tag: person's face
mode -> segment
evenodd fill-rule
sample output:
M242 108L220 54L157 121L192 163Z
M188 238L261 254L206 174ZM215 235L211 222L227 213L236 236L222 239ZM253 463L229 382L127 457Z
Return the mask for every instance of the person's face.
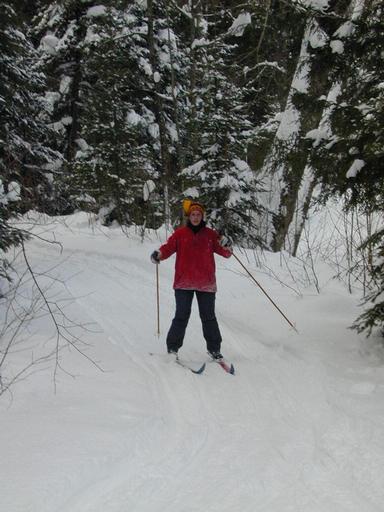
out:
M195 226L199 225L201 221L203 216L201 212L201 211L196 209L192 211L189 217L191 224Z

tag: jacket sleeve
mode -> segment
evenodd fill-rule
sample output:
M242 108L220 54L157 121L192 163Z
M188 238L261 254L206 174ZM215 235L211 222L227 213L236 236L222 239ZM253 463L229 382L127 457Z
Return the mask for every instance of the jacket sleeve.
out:
M214 252L226 258L227 258L231 257L232 253L230 249L222 247L220 244L219 239L220 238L218 233L214 232L213 238L214 244L213 248Z
M169 238L159 249L159 250L161 254L161 260L167 259L169 257L176 252L177 248L177 231L175 231Z

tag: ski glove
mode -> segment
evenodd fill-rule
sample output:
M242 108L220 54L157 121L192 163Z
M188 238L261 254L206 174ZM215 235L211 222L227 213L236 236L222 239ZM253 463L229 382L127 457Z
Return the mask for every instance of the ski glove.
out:
M227 249L232 249L232 244L231 239L224 235L223 234L220 238L219 242L221 246Z
M155 250L151 255L150 258L152 263L157 264L161 263L160 262L160 255L159 251Z

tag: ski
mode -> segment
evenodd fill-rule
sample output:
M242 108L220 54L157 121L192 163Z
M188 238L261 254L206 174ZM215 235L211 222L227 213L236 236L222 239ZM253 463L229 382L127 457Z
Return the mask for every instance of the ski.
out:
M206 366L205 362L200 368L193 368L190 364L180 360L177 356L175 359L175 361L176 363L186 369L190 370L192 373L197 374L202 374L204 371Z
M194 366L192 363L183 360L179 358L177 354L172 354L171 358L171 361L173 361L180 366L191 371L192 373L197 374L202 374L206 368L206 364L205 362L199 367ZM219 365L225 372L235 376L235 369L233 364L229 362L224 359L215 359L210 356L209 358L209 362L215 363ZM150 352L150 355L157 355L151 352ZM168 354L169 357L171 354Z
M230 374L233 375L235 374L235 370L233 364L231 363L227 363L226 361L220 360L216 362L221 366L221 368L225 371Z
M202 374L205 369L206 365L205 361L200 367L195 367L190 363L180 359L176 354L174 354L172 360L173 361L180 366L191 371L192 373L197 374ZM156 355L155 353L151 352L148 354L152 355Z
M211 358L210 361L216 363L226 372L232 375L236 374L235 373L235 369L233 364L228 362L223 359L215 359Z

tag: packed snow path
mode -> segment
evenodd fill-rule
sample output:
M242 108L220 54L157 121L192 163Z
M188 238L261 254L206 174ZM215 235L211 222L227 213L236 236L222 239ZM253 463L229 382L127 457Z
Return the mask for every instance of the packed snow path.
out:
M71 229L59 224L54 229L64 248L62 253L38 240L28 243L28 254L35 268L44 269L61 260L55 271L74 301L67 311L93 332L84 330L81 338L92 345L85 352L105 369L101 372L72 350L62 355L64 368L77 375L75 379L59 371L55 395L48 368L15 387L12 404L1 401L2 431L0 435L2 459L0 509L9 512L248 512L370 512L383 510L384 494L382 464L384 452L384 372L379 352L363 351L364 343L348 327L356 316L356 297L349 297L340 283L328 282L319 296L311 287L298 294L288 272L281 269L277 256L268 256L268 264L291 288L267 277L251 258L239 254L292 320L296 320L300 335L293 332L233 260L216 259L218 271L217 313L224 341L221 349L236 367L236 376L227 375L216 365L209 363L203 375L195 375L169 361L165 351L165 337L173 312L174 302L172 288L173 258L160 264L161 337L156 336L155 268L149 261L149 253L161 243L153 237L141 244L137 237L126 237L117 229L92 230L81 215L68 220ZM197 364L207 359L195 303L181 356Z

